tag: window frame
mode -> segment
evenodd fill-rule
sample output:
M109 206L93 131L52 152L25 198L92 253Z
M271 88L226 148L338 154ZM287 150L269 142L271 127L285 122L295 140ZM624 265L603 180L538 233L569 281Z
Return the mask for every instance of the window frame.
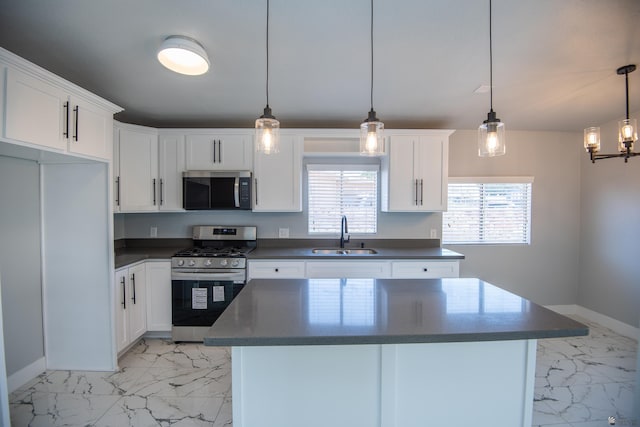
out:
M480 185L503 184L520 184L529 185L528 192L528 199L522 207L529 207L524 218L527 224L522 229L526 234L525 240L512 242L489 240L484 239L472 241L447 241L445 236L446 230L446 216L448 211L443 213L442 218L442 245L464 245L469 246L473 245L480 246L507 246L511 245L522 246L526 246L531 245L533 201L533 190L534 176L512 176L490 177L484 177L449 177L449 184L476 184ZM486 216L482 207L478 205L479 225L478 234L481 234L481 228L486 227ZM449 209L454 205L449 198L451 193L448 192L448 205Z
M373 210L375 216L375 220L373 224L375 228L374 232L351 231L351 221L349 224L349 235L373 236L378 234L378 227L380 207L380 165L376 163L335 162L326 159L315 162L310 162L305 164L305 191L306 195L305 200L306 221L307 225L307 235L319 237L328 236L333 236L340 233L340 223L339 218L336 222L336 231L312 231L310 224L311 219L310 194L310 182L309 171L317 170L336 171L366 171L375 173L375 204ZM351 220L349 214L346 214L348 219Z

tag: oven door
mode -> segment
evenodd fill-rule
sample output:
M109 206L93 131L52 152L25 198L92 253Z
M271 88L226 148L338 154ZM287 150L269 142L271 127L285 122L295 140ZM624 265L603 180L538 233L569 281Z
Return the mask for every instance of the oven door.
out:
M240 273L236 272L230 273L192 273L172 272L172 326L203 326L210 327L228 306L244 285L244 270Z

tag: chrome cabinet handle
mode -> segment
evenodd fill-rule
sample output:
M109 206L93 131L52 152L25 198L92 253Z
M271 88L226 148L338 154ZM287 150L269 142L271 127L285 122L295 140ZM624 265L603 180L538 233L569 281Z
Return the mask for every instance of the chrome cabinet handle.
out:
M216 163L216 141L214 138L213 143L213 163Z
M258 206L258 185L257 178L254 178L255 188L255 205Z
M218 162L221 163L222 163L221 148L221 140L218 140Z
M421 177L420 182L420 204L422 207L423 203L423 180Z
M78 130L79 114L79 106L76 105L74 109L75 117L75 134L73 138L76 142L79 140Z
M119 206L120 206L120 179L119 175L116 179L116 205Z
M64 133L63 131L63 135L67 140L69 137L69 101L66 101L63 107L65 110L65 124L66 122Z
M153 204L155 207L156 203L156 179L154 179L152 180L153 192Z
M415 184L414 182L415 190L415 205L418 205L418 179L415 179Z
M163 196L163 179L160 179L159 183L160 185L160 206L162 206L164 201Z
M126 292L125 277L123 276L121 280L122 290L122 303L123 309L126 309Z
M132 287L132 298L133 304L136 304L136 300L135 283L135 274L133 274L131 275Z

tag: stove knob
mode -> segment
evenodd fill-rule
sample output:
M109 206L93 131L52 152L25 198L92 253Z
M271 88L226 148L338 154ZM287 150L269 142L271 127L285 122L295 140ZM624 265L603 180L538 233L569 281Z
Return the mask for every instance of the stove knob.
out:
M212 265L212 261L211 259L207 259L205 262L205 266L210 266Z
M177 261L177 265L179 266L183 266L184 264L184 260L180 259Z
M232 262L232 267L237 267L239 265L239 261L238 259L234 259Z
M223 266L227 266L228 262L228 260L227 259L223 259L220 261L220 265Z
M189 266L195 266L196 262L195 260L190 260L189 262Z

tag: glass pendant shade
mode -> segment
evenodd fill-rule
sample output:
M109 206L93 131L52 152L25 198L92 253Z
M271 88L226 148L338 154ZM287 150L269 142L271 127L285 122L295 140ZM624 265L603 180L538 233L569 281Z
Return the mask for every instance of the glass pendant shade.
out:
M636 119L625 119L618 122L618 127L619 141L618 148L620 152L626 152L628 147L632 151L634 142L638 140L637 131L637 124Z
M190 38L182 36L170 36L165 39L160 47L157 54L157 58L160 63L167 68L177 73L188 75L201 75L205 73L209 70L210 65L207 53L201 45L196 41Z
M499 119L495 118L495 114L492 109L487 118L479 127L478 132L478 155L481 157L491 157L503 155L506 153L505 135L505 126Z
M584 129L584 147L587 152L591 152L596 153L600 151L600 127L589 127Z
M271 113L271 109L267 106L262 116L255 121L255 143L256 151L265 154L275 154L279 152L280 127L280 123Z
M369 113L369 117L360 125L360 154L367 156L379 156L384 154L384 123L377 119L375 111L371 110Z

